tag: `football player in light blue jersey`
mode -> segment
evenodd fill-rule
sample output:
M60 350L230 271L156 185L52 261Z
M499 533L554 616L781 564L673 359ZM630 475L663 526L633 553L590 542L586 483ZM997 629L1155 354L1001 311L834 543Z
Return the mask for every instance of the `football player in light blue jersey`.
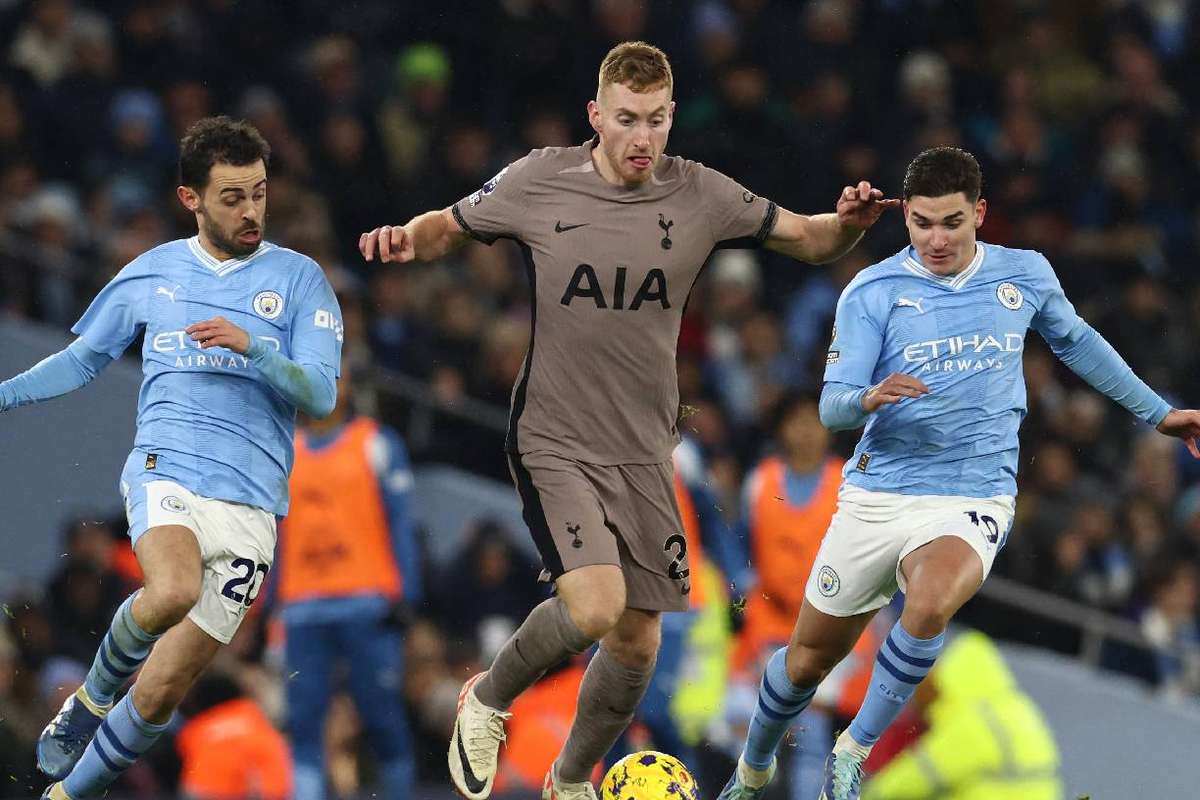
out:
M845 472L838 505L808 580L805 599L788 646L775 653L762 678L758 705L737 770L721 794L721 800L753 800L761 796L775 769L775 751L790 722L809 702L817 685L851 649L864 627L898 589L905 592L904 611L877 654L868 695L850 727L840 735L826 763L821 800L854 800L860 796L863 760L935 662L950 618L979 589L1009 532L1015 507L1018 429L1027 407L1021 360L1027 331L1033 328L1077 375L1162 433L1184 439L1193 456L1199 457L1200 411L1173 409L1135 375L1111 346L1076 313L1042 254L977 242L975 234L987 213L975 157L957 148L935 148L922 153L909 165L904 182L904 214L912 246L860 273L844 290L837 307L820 408L823 424L836 431L867 425Z
M159 246L133 260L99 294L73 330L78 339L66 349L0 386L0 411L61 395L86 384L142 334L144 379L139 396L136 440L120 479L132 540L146 583L117 612L84 683L41 734L37 750L40 769L53 779L45 798L96 798L162 734L175 707L220 647L230 641L262 585L274 557L277 517L286 515L296 410L314 417L327 416L334 407L342 337L341 316L335 296L319 266L307 257L264 241L269 146L252 126L222 116L197 121L181 141L179 200L197 217L198 236ZM134 687L114 706L117 693L140 667Z

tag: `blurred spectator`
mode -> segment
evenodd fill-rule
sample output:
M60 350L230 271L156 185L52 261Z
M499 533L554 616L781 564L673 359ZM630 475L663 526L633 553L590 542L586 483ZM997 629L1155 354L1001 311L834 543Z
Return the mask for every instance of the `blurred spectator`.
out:
M1150 594L1148 607L1142 611L1139 621L1144 634L1150 642L1164 650L1157 656L1154 680L1164 692L1179 697L1200 693L1200 571L1193 562L1161 559L1147 572L1147 583Z
M371 748L380 760L380 790L389 797L408 796L413 790L414 766L409 727L399 694L403 681L403 629L412 610L423 598L419 554L410 509L411 474L406 449L395 432L366 417L352 417L353 393L349 374L340 379L336 409L323 420L304 419L296 441L296 458L290 481L291 508L280 530L280 557L276 575L281 613L286 629L287 698L289 730L296 757L296 799L317 800L326 795L322 737L340 662L347 667L347 687L353 698Z
M731 664L736 673L757 676L766 659L788 642L800 612L809 573L836 508L844 461L830 452L832 436L821 424L816 395L792 392L781 397L772 414L775 451L760 462L746 479L742 495L744 531L757 582L747 591L743 622ZM802 752L792 765L793 798L802 798L820 793L823 757L832 742L831 714L852 718L865 696L875 651L881 641L869 626L851 653L822 684L813 706L801 715L795 728Z
M9 52L9 60L12 65L28 73L33 81L44 88L51 86L63 76L71 64L72 56L71 38L72 28L80 14L70 0L35 0L30 6L28 19L19 27Z
M434 143L443 131L449 100L450 83L452 76L450 61L445 51L433 42L410 45L398 55L394 67L394 92L380 105L379 130L385 154L393 177L399 181L413 179L425 169L434 153Z
M435 605L439 616L450 630L454 630L475 643L482 661L487 663L533 607L543 599L544 590L535 582L539 568L516 550L500 523L486 519L480 521L464 538L456 556L446 565L443 577L435 583ZM462 591L463 584L471 586L471 591Z
M181 761L180 788L188 800L287 800L293 796L292 762L286 741L252 700L246 697L234 678L211 670L196 682L181 710L186 719L176 738L176 745Z
M38 728L39 720L30 717L27 709L15 701L20 662L17 649L12 642L7 630L0 628L0 774L10 776L8 780L0 782L0 798L24 798L36 794L35 785L40 785L41 781L36 772L33 739L40 732Z

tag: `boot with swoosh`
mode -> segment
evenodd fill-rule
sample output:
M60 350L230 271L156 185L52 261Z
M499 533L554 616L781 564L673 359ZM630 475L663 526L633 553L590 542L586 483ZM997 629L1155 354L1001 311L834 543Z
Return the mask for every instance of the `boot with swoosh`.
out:
M498 765L498 749L506 739L504 724L512 714L485 705L477 699L473 690L476 683L485 673L479 673L465 683L458 697L458 711L448 753L449 769L456 791L468 800L484 800L490 796Z

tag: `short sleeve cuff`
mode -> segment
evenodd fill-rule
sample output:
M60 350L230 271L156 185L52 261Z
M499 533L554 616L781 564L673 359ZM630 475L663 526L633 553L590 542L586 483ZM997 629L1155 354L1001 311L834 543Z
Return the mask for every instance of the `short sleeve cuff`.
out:
M769 201L762 223L754 238L760 246L764 243L774 228L778 215L778 205L773 201Z
M459 203L455 203L452 209L452 215L456 221L468 235L474 239L487 245L491 245L496 240L497 236L487 236L476 231L468 224L459 208Z
M778 216L778 205L773 201L768 201L768 205L763 217L762 222L756 232L752 235L718 241L714 246L714 250L733 249L757 249L763 246L774 227Z

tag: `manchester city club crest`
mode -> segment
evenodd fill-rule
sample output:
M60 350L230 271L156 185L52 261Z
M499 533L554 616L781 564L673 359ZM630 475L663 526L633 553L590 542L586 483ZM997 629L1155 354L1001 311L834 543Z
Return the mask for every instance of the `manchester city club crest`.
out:
M167 496L162 499L161 504L162 508L173 513L186 513L187 509L186 504L179 498L175 496Z
M997 289L997 297L1000 303L1006 308L1012 310L1017 310L1023 305L1023 294L1017 286L1010 282L1006 282L999 285Z
M818 572L818 589L821 594L826 597L831 597L837 594L840 589L840 580L836 572L829 565L823 565Z
M253 306L255 313L267 320L273 320L280 316L283 310L283 298L278 292L272 291L264 291L257 294L253 301Z

